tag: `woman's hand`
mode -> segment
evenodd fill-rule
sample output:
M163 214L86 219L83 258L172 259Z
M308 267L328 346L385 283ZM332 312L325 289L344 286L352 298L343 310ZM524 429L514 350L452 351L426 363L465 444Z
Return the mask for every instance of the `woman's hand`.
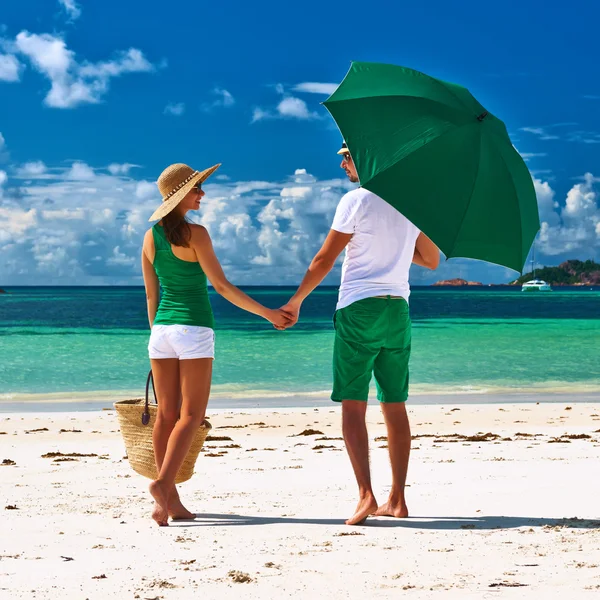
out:
M285 312L280 309L275 310L271 309L267 309L264 315L267 320L272 323L275 328L281 330L285 329L289 327L294 324L293 317L289 314Z

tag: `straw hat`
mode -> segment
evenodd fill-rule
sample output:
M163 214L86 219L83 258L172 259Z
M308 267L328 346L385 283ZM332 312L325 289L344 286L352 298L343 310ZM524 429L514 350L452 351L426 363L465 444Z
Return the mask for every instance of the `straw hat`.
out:
M160 220L174 209L194 186L205 181L210 175L220 167L220 163L209 168L201 172L193 170L192 168L184 164L178 163L169 166L162 172L157 181L158 188L163 198L163 203L152 215L148 221Z

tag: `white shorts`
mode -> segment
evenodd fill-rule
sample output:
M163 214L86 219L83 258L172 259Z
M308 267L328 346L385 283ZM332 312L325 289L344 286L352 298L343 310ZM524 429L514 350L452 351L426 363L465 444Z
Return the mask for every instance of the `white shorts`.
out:
M154 325L152 328L148 348L150 359L177 359L181 360L207 358L214 359L214 347L215 335L213 329L201 326L179 325Z

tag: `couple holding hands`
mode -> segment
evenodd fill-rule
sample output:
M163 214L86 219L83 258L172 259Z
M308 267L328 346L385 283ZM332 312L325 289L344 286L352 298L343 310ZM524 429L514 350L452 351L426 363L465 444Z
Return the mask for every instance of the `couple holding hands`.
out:
M303 301L328 275L342 251L346 250L337 306L334 317L335 330L332 401L341 402L343 436L359 488L359 501L353 516L345 522L350 525L360 524L370 515L402 518L409 516L404 492L412 437L405 405L408 394L411 327L408 305L410 265L414 263L434 270L439 263L439 249L398 211L374 193L358 187L341 197L330 231L291 300L278 310L265 308L228 281L215 254L207 229L186 220L187 211L199 209L204 193L201 185L220 165L198 172L183 164L170 165L156 181L164 201L149 219L158 222L144 235L142 265L151 331L149 352L158 402L157 417L152 434L158 477L149 487L155 501L152 517L159 525L168 525L168 519L192 519L195 515L182 505L174 479L187 454L195 434L204 421L210 391L214 353L214 320L207 289L208 280L218 294L238 307L269 320L276 329L286 329L297 322ZM378 505L371 485L366 413L370 382L373 375L386 424L393 482L387 502ZM338 152L342 158L341 167L351 182L359 183L357 172L346 144Z

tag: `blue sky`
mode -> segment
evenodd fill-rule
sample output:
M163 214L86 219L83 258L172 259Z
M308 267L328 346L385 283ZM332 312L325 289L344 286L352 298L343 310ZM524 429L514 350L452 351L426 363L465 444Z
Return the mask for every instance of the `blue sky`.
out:
M487 108L503 119L535 178L543 224L537 255L541 264L556 264L566 258L600 258L600 210L598 203L600 144L600 83L595 35L600 9L579 0L554 8L540 1L506 2L493 7L466 0L457 5L434 0L421 7L415 3L359 2L286 4L270 2L195 3L184 0L165 9L140 1L24 0L3 4L0 13L0 260L0 284L139 283L139 247L148 216L160 200L152 183L166 165L182 161L200 169L222 161L219 179L214 178L198 219L209 227L218 253L234 282L296 283L326 233L339 196L349 188L338 166L339 133L320 104L345 74L352 59L402 64L468 87ZM512 272L473 261L451 260L433 275L414 268L414 283L458 276L489 282L507 281Z

